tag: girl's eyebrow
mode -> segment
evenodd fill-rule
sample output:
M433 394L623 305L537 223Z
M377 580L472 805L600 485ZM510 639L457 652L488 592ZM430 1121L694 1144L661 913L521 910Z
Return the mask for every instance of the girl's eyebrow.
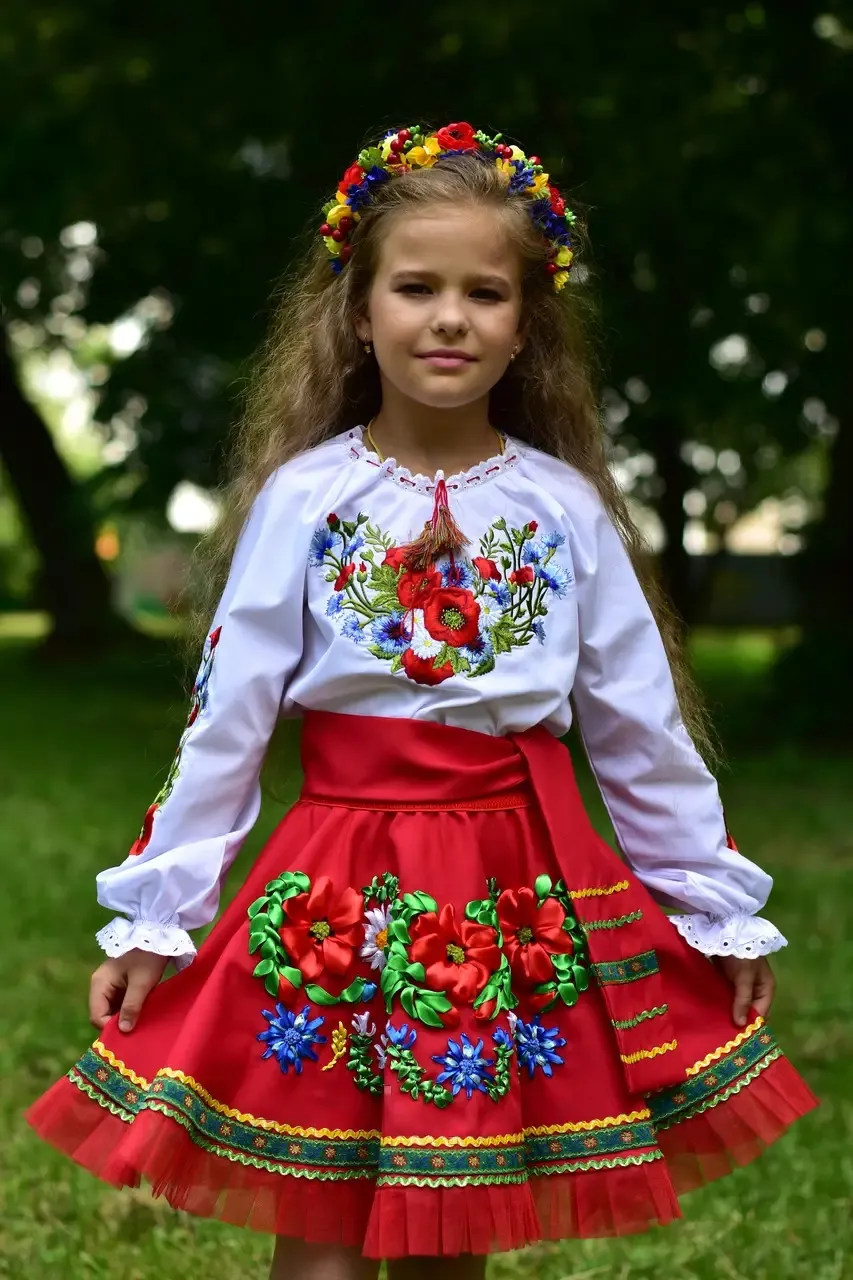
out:
M394 272L389 280L392 285L414 278L433 281L440 279L440 273L425 269L405 268ZM483 275L474 275L466 282L470 285L472 283L478 286L488 286L506 289L512 287L509 279L499 275L485 274Z

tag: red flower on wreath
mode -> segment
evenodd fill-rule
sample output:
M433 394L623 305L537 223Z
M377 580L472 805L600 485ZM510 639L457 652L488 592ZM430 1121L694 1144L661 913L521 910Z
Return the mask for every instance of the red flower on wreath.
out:
M554 184L549 184L550 194L550 205L553 212L559 216L565 215L566 210L566 203L559 190Z
M423 608L430 593L435 589L441 586L441 574L436 571L416 571L408 570L400 576L397 586L397 596L400 603L405 609Z
M350 186L360 184L364 177L364 172L359 164L354 163L347 169L338 185L338 189L342 194L346 194Z
M526 565L514 571L509 575L509 581L519 586L529 585L533 583L535 578L534 566Z
M504 890L498 899L496 906L504 941L505 950L515 978L519 983L532 986L551 978L553 969L550 957L554 952L570 953L575 949L570 935L562 929L567 915L559 902L549 897L539 906L535 891L529 887L522 887L517 890Z
M428 686L435 686L454 675L452 663L448 662L436 667L434 658L422 658L415 654L411 648L405 650L402 656L402 664L407 677L417 683Z
M356 569L355 563L350 563L342 566L341 570L336 579L334 585L334 590L337 592L342 591L346 586Z
M483 557L475 557L472 561L481 579L485 581L492 580L501 581L501 574L494 560Z
M468 151L479 150L479 143L474 136L475 132L472 126L465 122L451 124L439 130L435 137L443 150L463 150Z
M287 918L279 931L285 947L306 981L316 981L324 971L340 976L346 974L353 962L355 949L363 940L363 896L350 886L336 892L330 876L319 876L308 893L300 894L282 903Z
M471 644L479 636L479 624L480 606L470 591L460 588L435 589L424 603L424 624L430 635L441 642L457 648Z
M427 982L431 988L446 992L449 997L464 1004L471 1004L486 984L491 973L501 964L501 954L494 929L465 919L457 923L453 905L444 905L438 913L430 912L418 916L410 926L412 962L424 964Z

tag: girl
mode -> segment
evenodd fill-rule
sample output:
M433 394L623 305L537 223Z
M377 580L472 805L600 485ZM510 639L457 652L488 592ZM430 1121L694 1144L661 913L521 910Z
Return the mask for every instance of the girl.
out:
M815 1102L764 1024L774 985L766 957L786 940L759 916L772 882L728 838L716 786L693 742L705 742L694 699L662 614L634 576L639 538L607 468L582 332L580 286L568 287L575 218L537 159L461 123L434 132L404 128L362 152L325 208L315 252L287 295L242 429L232 510L240 538L221 532L214 561L231 568L210 625L179 753L126 861L98 876L99 902L121 913L98 937L109 958L92 976L91 1015L101 1038L29 1112L39 1133L116 1186L147 1180L176 1207L277 1233L274 1277L372 1278L385 1257L394 1276L482 1277L486 1254L543 1239L634 1232L679 1216L677 1194L748 1161ZM279 716L301 716L304 788L196 959L190 932L213 919L224 875L259 812L261 761ZM591 830L560 738L571 724L571 699L626 862ZM180 973L157 986L168 958Z

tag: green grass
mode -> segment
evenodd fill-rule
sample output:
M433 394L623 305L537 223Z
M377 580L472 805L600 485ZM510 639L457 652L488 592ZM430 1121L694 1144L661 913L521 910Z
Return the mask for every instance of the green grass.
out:
M37 1141L20 1119L22 1109L70 1065L92 1038L84 1007L89 974L98 956L91 936L105 917L94 901L94 872L121 858L171 754L184 713L183 697L161 660L131 672L111 667L67 674L32 667L25 638L6 638L0 649L0 700L3 734L0 750L0 845L4 880L0 916L0 1276L23 1280L168 1280L180 1276L225 1280L265 1277L272 1243L267 1238L179 1215L141 1192L113 1192ZM777 876L771 914L792 942L778 959L779 993L773 1024L784 1045L825 1103L755 1165L685 1200L686 1221L643 1237L548 1246L492 1260L491 1280L789 1280L841 1280L853 1272L853 1229L850 1210L853 1187L853 1104L849 1089L853 1051L853 950L848 909L853 830L850 760L817 759L789 749L754 757L734 757L723 783L729 819L741 846ZM703 637L698 652L716 699L729 711L760 677L772 645ZM294 792L293 735L285 735L283 754L290 767L232 875L232 886Z

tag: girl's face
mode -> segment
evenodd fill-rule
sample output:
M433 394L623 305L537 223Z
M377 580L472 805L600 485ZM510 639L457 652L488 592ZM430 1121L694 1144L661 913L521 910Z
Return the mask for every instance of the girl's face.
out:
M376 274L369 293L367 312L356 325L360 340L372 342L382 376L405 396L421 404L440 409L459 408L486 397L504 373L513 353L523 345L520 331L522 267L516 252L511 248L498 211L468 203L462 207L438 206L434 211L394 217L381 246Z

